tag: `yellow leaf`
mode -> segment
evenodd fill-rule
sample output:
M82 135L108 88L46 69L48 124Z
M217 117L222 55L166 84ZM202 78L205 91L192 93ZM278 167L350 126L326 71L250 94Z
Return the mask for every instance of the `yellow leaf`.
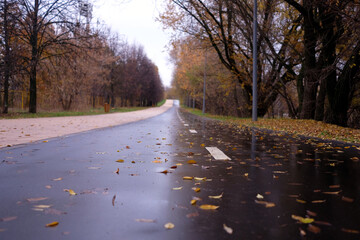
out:
M215 199L219 199L223 197L223 193L219 194L221 195L215 196L207 196L210 198Z
M54 227L58 225L60 223L56 221L54 222L53 222L46 224L46 227Z
M204 147L205 147L205 144L202 144L199 146Z
M194 199L193 200L192 199L190 203L192 204L190 205L196 205L197 201L198 200Z
M297 202L304 204L307 202L305 201L300 199L296 199Z
M78 194L71 189L64 189L64 191L70 193L68 194L73 196Z
M163 226L167 229L172 229L176 226L174 224L169 222L170 223L167 223Z
M172 188L172 190L180 190L184 187L175 187L177 188Z
M122 163L125 161L123 159L120 159L115 162Z
M304 218L300 216L292 215L292 217L291 215L292 219L297 220L302 223L307 224L314 222L314 219L312 218Z
M199 177L194 177L194 180L201 181L206 181L206 177L201 178Z
M178 166L182 166L184 164L180 163L175 164Z
M155 163L162 163L162 161L158 160L155 160L151 162Z
M204 210L215 210L219 208L219 206L205 204L203 205L201 205L200 208Z
M184 176L183 179L184 180L193 180L193 177L188 176Z
M275 203L270 202L262 201L255 200L255 203L263 205L265 205L266 208L275 207Z
M47 143L48 141L49 140L44 140L43 143Z
M190 160L186 162L189 164L194 164L198 163L194 160Z
M202 189L193 187L192 190L194 190L196 192L200 192L200 190Z

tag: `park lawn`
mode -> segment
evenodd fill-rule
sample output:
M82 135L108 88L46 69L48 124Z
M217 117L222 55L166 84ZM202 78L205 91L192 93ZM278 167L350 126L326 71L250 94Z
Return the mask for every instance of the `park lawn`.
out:
M302 136L318 138L326 140L331 140L360 144L360 129L346 128L313 120L309 120L289 119L285 118L275 119L271 119L259 118L257 122L253 122L250 118L240 118L207 114L203 115L201 110L189 108L183 108L187 111L193 114L219 120L239 127L253 127L288 133L289 134L300 135Z

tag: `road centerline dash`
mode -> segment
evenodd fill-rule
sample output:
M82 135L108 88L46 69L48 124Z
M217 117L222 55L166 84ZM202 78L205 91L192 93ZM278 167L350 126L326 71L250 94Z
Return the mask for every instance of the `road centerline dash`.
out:
M212 156L213 156L215 160L231 160L231 158L224 154L221 150L216 147L206 147L206 151L207 149Z

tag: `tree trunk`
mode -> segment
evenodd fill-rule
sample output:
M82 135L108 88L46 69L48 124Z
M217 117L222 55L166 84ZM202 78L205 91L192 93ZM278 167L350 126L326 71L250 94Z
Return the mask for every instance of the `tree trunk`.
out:
M8 5L6 0L4 0L3 6L4 10L3 26L4 32L5 53L4 60L4 86L3 107L3 113L8 113L8 104L9 98L8 100L9 89L10 69L10 51L9 40L8 11Z
M324 119L324 107L326 95L326 80L324 79L322 80L321 81L319 93L317 97L316 104L315 116L315 120L319 121L323 121Z
M30 85L29 94L30 92L29 111L31 113L36 113L37 109L37 94L36 79L37 75L38 53L38 26L37 22L38 20L39 0L35 0L34 7L34 11L32 17L32 28L31 32L30 41L32 49L31 59L30 66Z

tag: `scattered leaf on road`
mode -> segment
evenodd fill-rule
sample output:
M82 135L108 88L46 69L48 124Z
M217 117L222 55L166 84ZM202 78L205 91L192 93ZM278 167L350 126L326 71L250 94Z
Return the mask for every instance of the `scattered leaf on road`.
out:
M215 210L219 208L219 206L213 205L203 204L205 205L201 205L200 208L204 210Z
M135 219L136 222L147 223L154 223L157 221L153 219Z
M198 163L194 160L188 160L187 163L190 164L195 164Z
M116 194L115 194L112 199L112 206L116 206L115 205Z
M174 224L169 222L170 223L167 223L163 226L167 229L172 229L176 226Z
M64 189L64 191L69 193L69 195L74 196L78 194L71 189Z
M29 202L35 202L42 201L48 199L47 197L41 197L37 198L31 198L25 199Z
M201 181L206 181L207 178L205 177L202 178L198 177L194 177L194 180Z
M261 194L257 194L256 198L259 199L264 199L264 198Z
M214 199L219 199L223 197L223 193L219 194L221 195L215 196L208 196L209 198Z
M184 175L183 180L193 180L193 177L189 176L185 176Z
M275 203L270 202L262 201L255 200L255 203L263 205L265 205L266 209L267 208L275 207Z
M192 190L194 190L196 192L200 192L201 189L199 188L193 187Z
M176 188L172 188L172 190L180 190L184 187L174 187Z
M341 231L354 234L360 234L360 231L358 230L350 229L342 228Z
M0 222L7 222L12 221L17 219L17 216L12 216L8 217L0 218Z
M61 181L62 179L60 176L59 178L51 179L54 181Z
M119 168L116 169L118 170L114 173L119 174Z
M309 224L307 228L307 230L313 233L317 234L321 232L321 229L318 227L314 225L310 224Z
M314 219L312 218L304 218L300 216L292 215L291 214L292 219L297 220L302 223L307 224L314 222Z
M227 224L223 224L223 227L225 231L229 234L232 234L233 233L233 229L227 226L225 225Z
M53 222L46 224L46 227L55 227L60 224L58 223L60 222L54 221L56 222Z
M117 160L116 162L120 163L124 163L124 160L122 159Z
M159 172L165 174L169 173L169 171L165 170L161 172Z
M198 200L194 199L193 200L192 199L190 203L192 204L190 205L196 205L197 201Z

